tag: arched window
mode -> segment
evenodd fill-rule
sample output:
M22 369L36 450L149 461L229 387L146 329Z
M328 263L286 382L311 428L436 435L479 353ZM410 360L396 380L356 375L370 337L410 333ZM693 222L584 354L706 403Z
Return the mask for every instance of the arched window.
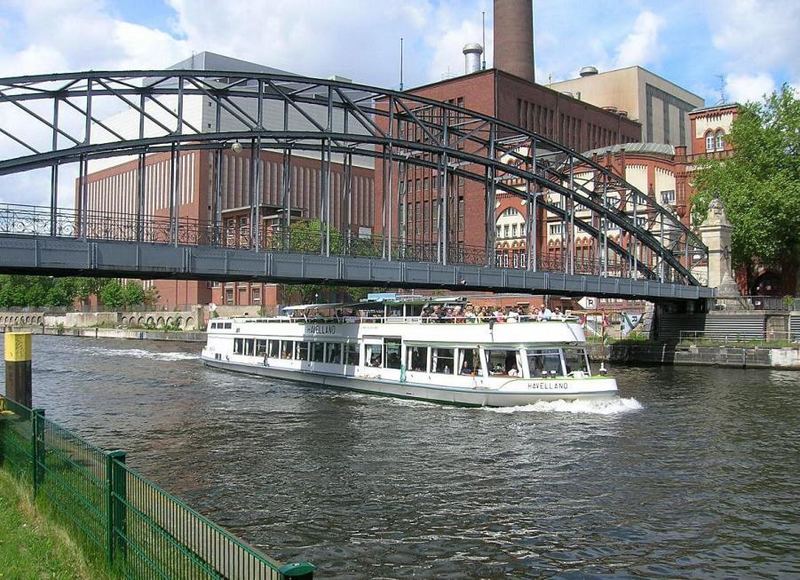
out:
M714 152L716 143L714 134L712 131L708 131L705 138L706 144L706 152Z
M724 142L723 144L724 131L720 129L716 133L716 151L720 151L724 150Z

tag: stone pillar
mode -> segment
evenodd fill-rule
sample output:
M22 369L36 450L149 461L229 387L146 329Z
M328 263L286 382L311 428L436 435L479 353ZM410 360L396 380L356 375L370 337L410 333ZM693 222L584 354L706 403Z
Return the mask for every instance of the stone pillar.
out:
M708 278L707 283L709 287L718 289L717 297L726 298L740 297L740 293L733 277L731 263L731 234L732 226L728 220L722 203L719 198L715 198L710 204L707 216L705 220L698 229L704 243L708 248Z

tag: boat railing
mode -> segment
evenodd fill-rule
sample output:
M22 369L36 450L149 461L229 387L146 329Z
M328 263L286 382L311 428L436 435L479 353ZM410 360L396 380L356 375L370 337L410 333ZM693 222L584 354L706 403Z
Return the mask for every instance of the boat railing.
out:
M556 315L549 318L533 315L520 315L516 317L483 317L462 315L450 316L400 316L396 315L384 316L327 316L291 317L285 316L250 318L238 318L226 319L239 323L285 323L318 324L410 324L428 323L433 324L497 324L543 322L579 322L578 317L570 316Z

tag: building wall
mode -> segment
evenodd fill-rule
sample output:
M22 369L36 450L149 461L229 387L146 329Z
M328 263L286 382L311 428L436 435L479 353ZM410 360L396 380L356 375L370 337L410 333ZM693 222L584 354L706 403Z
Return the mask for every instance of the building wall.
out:
M639 121L642 125L641 141L649 143L664 143L674 145L685 145L694 151L689 116L690 111L705 106L702 98L671 82L641 67L634 66L554 83L549 86L555 90L569 92L583 100L599 106L623 111L631 118Z

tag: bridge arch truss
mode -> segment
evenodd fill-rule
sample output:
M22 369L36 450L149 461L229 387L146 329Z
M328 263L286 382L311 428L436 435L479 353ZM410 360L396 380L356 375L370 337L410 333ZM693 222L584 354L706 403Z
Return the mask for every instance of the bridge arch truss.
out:
M369 246L369 252L386 260L430 260L441 264L468 263L494 266L495 242L494 210L497 192L504 192L525 200L526 270L547 270L539 257L542 220L547 213L565 224L564 258L557 268L568 274L583 273L585 266L576 259L575 231L589 236L596 249L592 272L602 276L635 278L682 285L699 286L691 266L707 261L707 248L674 212L595 161L531 131L452 105L404 93L344 82L283 75L219 71L155 70L67 73L0 79L0 176L46 168L50 170L50 207L28 209L31 218L20 218L24 210L7 207L0 217L0 233L93 237L87 205L87 177L90 162L107 158L138 159L137 211L115 230L126 241L223 245L219 173L225 149L242 147L255 160L262 150L280 153L285 177L295 154L314 155L321 165L320 212L322 231L312 249L324 256L352 251L353 245L332 242L332 198L339 195L346 207L353 187L347 182L355 159L374 164L382 202L379 213L382 235ZM485 247L471 251L457 250L447 234L447 211L453 211L447 190L452 177L483 183L485 194ZM176 195L181 175L175 168L181 151L211 150L215 160L211 218L189 227L181 217ZM421 253L417 240L411 239L402 209L408 200L405 175L414 166L434 170L441 217L433 248ZM159 236L147 231L156 222L144 214L145 157L155 153L170 153L170 214ZM285 236L266 235L251 218L246 244L252 251L288 249ZM252 218L261 202L259 165L252 162L247 197ZM280 196L282 208L281 227L289 234L293 212L289 179L282 179ZM77 194L59 191L59 173L77 165ZM342 164L345 177L337 187L331 177L331 164ZM123 128L109 121L112 114L127 111L128 122ZM77 200L73 211L64 210L66 195ZM204 106L200 124L196 112L197 102Z

